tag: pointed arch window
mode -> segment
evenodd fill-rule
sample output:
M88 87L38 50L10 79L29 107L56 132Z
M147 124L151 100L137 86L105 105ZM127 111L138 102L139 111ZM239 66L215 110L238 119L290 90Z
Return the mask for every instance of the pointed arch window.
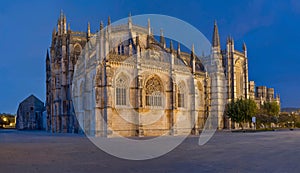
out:
M125 45L121 44L118 46L118 55L124 55L125 51L124 53L124 46Z
M163 90L160 80L155 77L154 77L150 79L146 82L146 106L158 107L162 107L163 105L162 92L162 88Z
M116 105L124 106L127 105L127 95L128 81L126 77L124 76L119 76L116 80Z
M121 50L121 54L124 55L124 45L122 43Z
M78 59L81 54L82 50L81 46L78 44L76 44L74 48L74 55L72 61L73 65L75 65Z
M185 93L185 87L184 83L181 82L178 86L178 90L177 99L178 107L181 108L185 107L185 96L184 91Z
M118 49L118 55L122 54L121 53L121 46L119 44Z

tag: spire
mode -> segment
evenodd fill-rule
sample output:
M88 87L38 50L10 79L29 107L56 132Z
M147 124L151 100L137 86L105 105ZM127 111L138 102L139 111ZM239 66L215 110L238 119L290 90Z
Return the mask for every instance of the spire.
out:
M230 44L231 40L230 42L230 36L228 36L226 40L226 43L229 44Z
M62 11L61 9L59 18L57 22L58 35L62 35L67 33L67 26L66 17L63 12L63 9Z
M165 39L163 35L163 29L161 29L160 32L160 41L161 45L165 48L166 46Z
M128 26L130 30L132 27L132 22L131 13L129 13L128 16Z
M212 46L215 47L220 47L220 41L218 29L217 23L215 20L214 25L213 38L212 42Z
M150 24L150 20L148 17L148 24L147 29L148 27L147 41L147 46L149 49L150 46L151 37L150 39L151 36L151 31Z
M46 59L46 61L49 61L50 60L49 56L49 52L47 48Z
M90 38L90 22L88 22L87 29L87 37Z
M129 12L128 17L128 23L132 23L131 12Z
M63 15L63 33L66 34L67 32L67 26L66 17L67 16Z
M226 46L227 48L226 47L227 51L232 52L234 52L234 41L232 37L230 36L228 36L227 39L227 44Z
M51 68L49 54L48 50L47 48L46 59L46 80L48 84L49 80L49 79L51 75Z
M192 44L191 57L191 59L190 63L192 68L192 72L194 75L195 71L195 69L196 65L195 67L196 64L194 52L194 44Z
M151 33L151 28L150 23L150 19L148 17L148 26L147 24L148 30L148 34L150 37Z
M194 44L192 44L191 53L191 60L194 60L195 56L194 49Z
M58 35L62 34L61 33L61 24L60 17L57 22L57 25Z
M247 48L245 42L243 42L243 49L245 57L247 57Z
M91 36L91 26L89 21L88 23L86 35L88 41Z
M194 44L192 44L191 57L194 58Z
M60 15L60 20L63 20L64 16L63 10L61 8Z
M100 32L103 28L103 21L101 19L100 24Z
M111 20L109 15L108 18L108 27L111 23Z
M48 74L50 70L50 61L49 52L47 48L46 57L46 71L48 72L47 75L48 76L50 75Z
M173 53L173 44L171 39L170 41L170 46L169 50L170 48L170 53Z
M140 49L139 40L139 36L137 33L136 38L136 54L139 55L140 53Z
M245 42L243 42L243 50L244 52L248 50L247 49Z
M54 38L56 34L56 28L54 26L52 33L52 38Z
M181 52L180 47L180 43L178 42L177 50L177 54L180 55Z
M68 23L68 32L72 31L71 30L70 23Z

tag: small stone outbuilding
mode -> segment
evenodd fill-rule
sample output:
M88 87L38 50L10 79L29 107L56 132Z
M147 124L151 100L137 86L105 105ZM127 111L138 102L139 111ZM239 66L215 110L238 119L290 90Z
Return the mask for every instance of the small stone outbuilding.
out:
M44 103L36 97L33 95L31 95L28 97L20 103L17 111L16 128L20 130L24 129L37 130L42 130L43 128L43 111L45 110Z

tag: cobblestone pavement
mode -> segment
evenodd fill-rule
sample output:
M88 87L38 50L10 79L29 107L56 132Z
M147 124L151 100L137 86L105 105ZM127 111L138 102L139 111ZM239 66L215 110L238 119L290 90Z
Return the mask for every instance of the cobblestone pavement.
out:
M300 172L300 131L285 131L245 133L217 132L211 140L203 146L198 146L198 136L189 136L179 147L167 154L159 158L145 161L130 161L116 158L107 154L96 147L84 136L72 134L50 134L45 132L35 131L26 131L4 130L0 130L0 172L13 172L31 173L38 172L61 173L68 172L72 173L81 172L87 172L91 173L96 172L168 172L244 172Z

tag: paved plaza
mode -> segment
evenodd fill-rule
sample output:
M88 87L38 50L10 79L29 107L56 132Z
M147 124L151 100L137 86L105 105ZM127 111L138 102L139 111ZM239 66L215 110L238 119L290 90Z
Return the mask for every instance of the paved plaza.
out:
M3 130L0 130L0 172L44 173L42 172L57 173L68 172L72 173L81 172L87 172L91 173L96 172L159 172L273 172L299 172L300 168L300 131L281 131L267 132L245 133L217 132L211 140L203 146L198 146L198 136L190 136L178 147L169 153L159 158L143 161L132 161L120 159L107 154L96 147L83 135L69 134L52 134L44 132L34 131L27 131Z

